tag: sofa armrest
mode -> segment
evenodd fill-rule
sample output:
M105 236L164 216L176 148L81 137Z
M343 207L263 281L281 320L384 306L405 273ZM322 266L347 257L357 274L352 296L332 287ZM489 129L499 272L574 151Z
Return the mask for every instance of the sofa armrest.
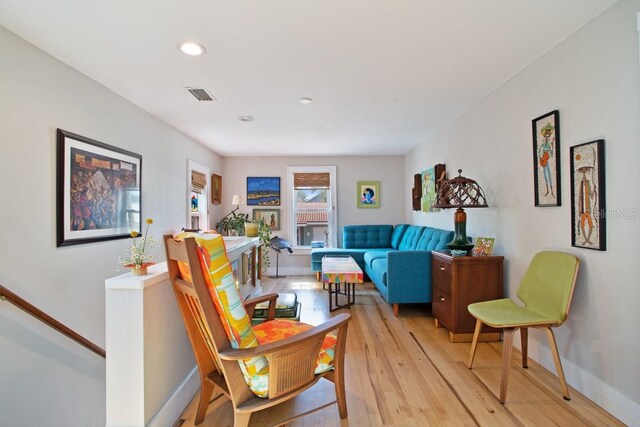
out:
M432 262L431 255L431 251L423 250L416 250L414 251L401 251L389 252L387 255L387 280L388 302L393 304L400 303L423 302L431 302L432 289L431 282L431 266Z

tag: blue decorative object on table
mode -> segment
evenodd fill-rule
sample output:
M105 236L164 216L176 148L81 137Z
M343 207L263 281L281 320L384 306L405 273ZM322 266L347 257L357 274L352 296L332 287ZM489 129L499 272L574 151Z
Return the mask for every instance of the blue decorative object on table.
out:
M467 251L466 250L462 250L452 249L451 251L451 255L454 257L464 256L467 255Z

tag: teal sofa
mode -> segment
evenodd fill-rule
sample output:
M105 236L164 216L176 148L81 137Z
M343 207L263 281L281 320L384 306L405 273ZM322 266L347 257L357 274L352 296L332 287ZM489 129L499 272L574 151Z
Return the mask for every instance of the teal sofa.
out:
M401 224L396 226L388 225L348 225L343 228L343 248L320 248L311 250L311 267L313 272L321 272L322 258L329 255L350 255L368 276L385 300L393 305L394 315L398 316L399 304L406 303L429 303L432 299L431 268L431 250L447 249L446 245L453 237L453 232L430 227Z

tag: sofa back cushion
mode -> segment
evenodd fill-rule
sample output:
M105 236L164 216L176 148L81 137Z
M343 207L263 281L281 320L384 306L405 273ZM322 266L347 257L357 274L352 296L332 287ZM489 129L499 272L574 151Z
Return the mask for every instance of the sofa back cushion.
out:
M399 247L403 237L406 230L409 226L408 224L400 224L396 225L393 231L391 239L391 247L394 249L399 249Z
M421 226L410 225L407 228L403 236L400 244L398 248L400 250L416 250L417 245L425 227Z
M343 248L348 249L386 248L390 248L393 229L393 225L346 225L343 229Z
M420 250L440 250L447 249L447 243L453 239L454 232L430 227L426 227L420 238L415 249Z

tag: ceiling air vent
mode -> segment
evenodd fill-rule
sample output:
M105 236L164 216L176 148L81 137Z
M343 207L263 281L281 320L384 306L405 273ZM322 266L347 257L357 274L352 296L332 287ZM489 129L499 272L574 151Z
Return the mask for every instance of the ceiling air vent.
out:
M197 87L188 87L184 88L187 89L189 93L195 97L198 101L212 101L217 100L213 96L209 94L207 90L205 88Z

